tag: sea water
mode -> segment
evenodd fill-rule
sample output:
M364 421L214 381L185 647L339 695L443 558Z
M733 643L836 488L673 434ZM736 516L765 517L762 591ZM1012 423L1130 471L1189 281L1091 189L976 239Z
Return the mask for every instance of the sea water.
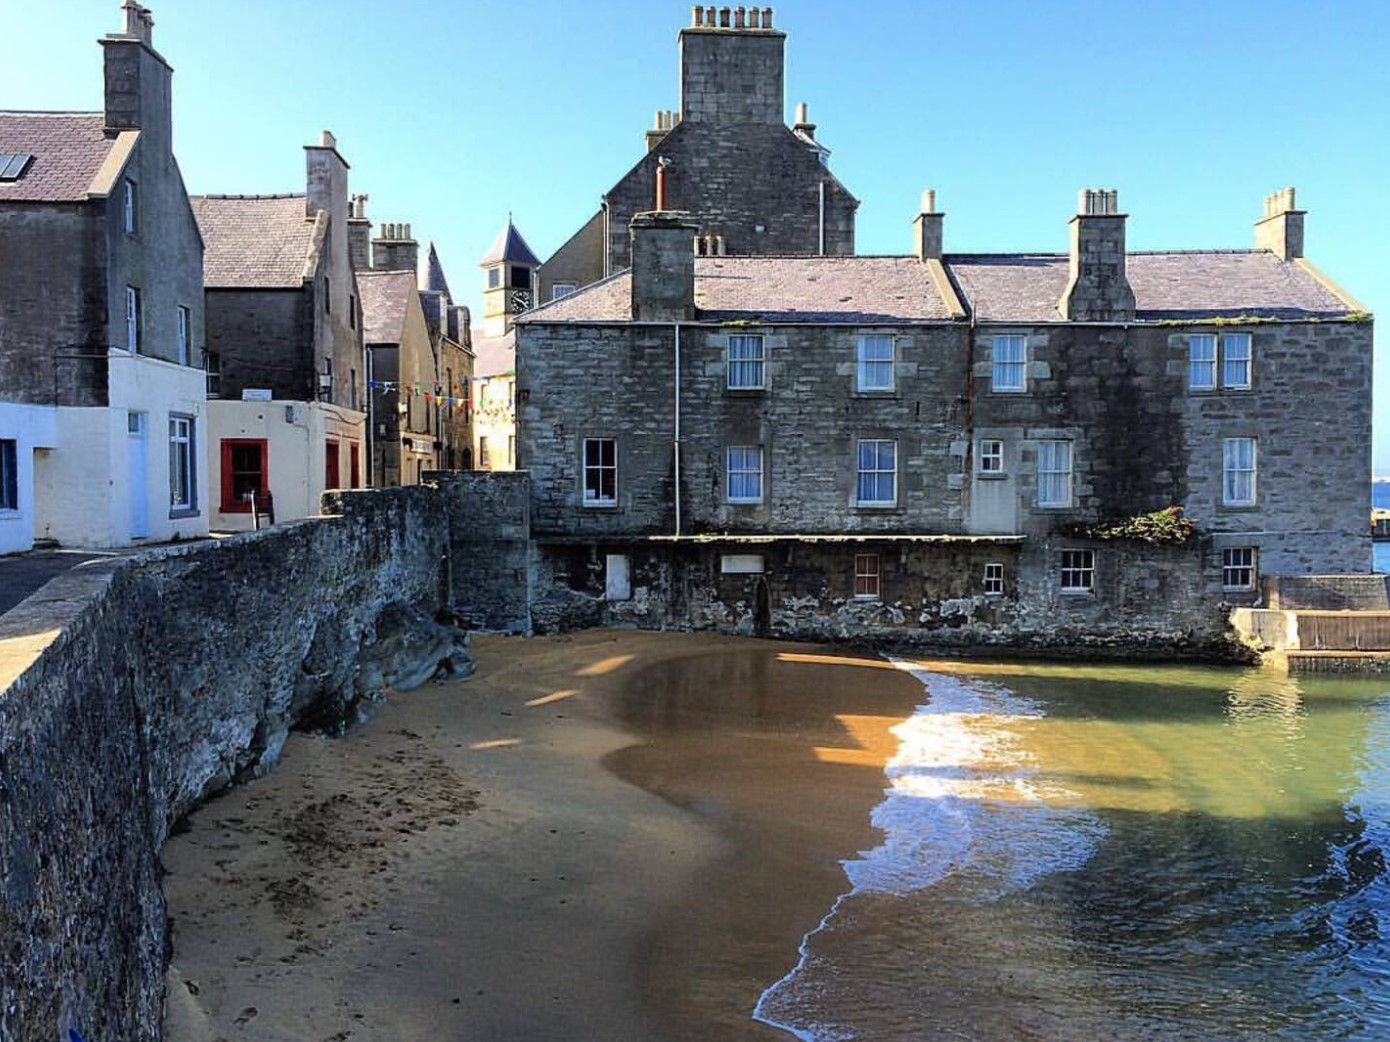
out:
M754 1016L803 1040L1261 1040L1390 1039L1390 896L1384 852L1390 839L1390 680L1295 679L1255 670L961 664L947 672L898 661L923 684L922 705L894 731L900 747L884 770L884 796L871 815L882 842L844 861L845 891L788 957L788 973L763 993Z

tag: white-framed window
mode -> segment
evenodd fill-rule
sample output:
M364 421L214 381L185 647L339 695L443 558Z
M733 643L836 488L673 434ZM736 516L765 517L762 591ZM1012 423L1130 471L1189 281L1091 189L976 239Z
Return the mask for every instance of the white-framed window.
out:
M127 285L125 294L126 300L126 350L133 354L140 351L142 337L142 309L141 292L139 288Z
M489 448L488 437L480 434L478 443L479 463L480 469L490 469L490 452Z
M18 457L16 439L0 439L0 511L12 512L19 510L17 469Z
M552 286L552 295L551 300L558 300L576 292L577 286L573 283L557 283Z
M1223 478L1222 503L1228 506L1250 506L1255 504L1257 492L1256 482L1257 446L1255 438L1242 437L1223 439Z
M1004 444L1002 440L992 439L984 439L979 442L978 466L980 474L995 475L1004 473Z
M189 366L191 357L190 342L190 331L191 317L190 310L185 306L179 305L177 309L177 333L178 361L181 366Z
M1072 442L1068 440L1046 440L1038 442L1037 484L1037 507L1068 507L1072 505L1072 477L1073 473Z
M858 391L892 391L895 386L895 343L892 335L866 335L858 337L856 359L856 386Z
M220 352L206 351L205 356L206 378L206 394L208 398L216 399L220 397Z
M583 503L587 506L616 506L617 469L616 440L611 438L585 438L583 445Z
M728 349L727 387L732 390L758 390L764 388L765 368L764 341L762 335L738 334L728 336Z
M1004 567L1002 563L991 562L984 565L983 588L986 595L995 596L1004 594Z
M1194 391L1213 390L1217 389L1217 352L1215 336L1210 334L1193 334L1188 337L1189 353L1189 389Z
M1224 590L1235 591L1248 591L1255 589L1256 567L1256 549L1252 547L1230 547L1222 549L1222 586Z
M1234 332L1217 335L1209 333L1190 334L1188 338L1189 356L1189 391L1251 390L1253 370L1252 337L1249 333Z
M763 555L751 554L721 554L720 565L721 574L763 574L765 570L765 563Z
M1221 340L1223 361L1222 372L1222 383L1225 388L1238 390L1249 390L1252 385L1252 339L1250 333L1222 333Z
M992 338L992 352L991 391L1021 392L1026 390L1026 337L1022 335L997 335Z
M1063 550L1061 556L1060 591L1064 593L1092 593L1094 589L1094 574L1095 568L1094 551L1089 549L1080 550Z
M501 269L498 267L491 267L487 273L487 288L494 289L499 287L501 283Z
M194 421L191 416L169 414L169 475L170 509L175 512L189 512L195 510L195 462Z
M138 231L138 187L134 181L128 178L123 182L122 203L122 222L124 234L133 235Z
M730 503L757 503L763 500L763 451L761 446L728 446L726 452L726 484L727 498Z
M856 554L855 558L854 595L856 599L871 600L879 599L880 593L880 562L878 554Z
M892 506L896 504L896 441L884 439L860 439L857 444L856 469L856 504L862 506Z

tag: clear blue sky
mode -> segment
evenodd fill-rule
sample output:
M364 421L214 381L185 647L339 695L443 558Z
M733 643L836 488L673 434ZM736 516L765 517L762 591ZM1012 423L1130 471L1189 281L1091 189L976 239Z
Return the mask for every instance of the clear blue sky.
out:
M1307 217L1307 256L1382 318L1377 333L1377 473L1390 473L1390 41L1390 4L1382 0L1150 0L994 0L978 3L790 0L774 6L776 26L787 31L787 107L806 100L835 172L859 199L858 248L863 253L906 253L921 188L937 187L949 251L1063 250L1078 187L1118 187L1133 249L1248 247L1264 194L1294 184ZM640 157L653 110L678 106L676 31L690 20L690 4L644 0L488 0L153 0L156 46L175 68L176 150L192 193L303 191L303 144L331 128L376 221L411 221L417 238L436 241L456 295L477 304L480 258L510 212L537 253L544 258L596 209L599 197ZM7 108L99 110L102 96L98 36L119 26L118 0L0 0L8 51L0 67L0 104Z

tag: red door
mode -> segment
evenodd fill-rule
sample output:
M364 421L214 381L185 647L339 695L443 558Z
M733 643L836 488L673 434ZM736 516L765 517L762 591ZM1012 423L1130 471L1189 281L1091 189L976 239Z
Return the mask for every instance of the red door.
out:
M337 489L341 487L340 476L340 465L339 444L338 440L328 439L326 445L325 489Z
M360 463L359 444L355 441L349 443L349 456L350 472L349 476L350 484L349 488L356 489L360 487Z

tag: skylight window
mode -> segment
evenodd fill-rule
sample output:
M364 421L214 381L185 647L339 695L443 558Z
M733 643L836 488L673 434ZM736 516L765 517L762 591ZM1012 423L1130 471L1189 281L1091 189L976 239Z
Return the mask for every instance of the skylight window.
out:
M34 156L28 153L0 153L0 181L14 181L19 179L27 169Z

